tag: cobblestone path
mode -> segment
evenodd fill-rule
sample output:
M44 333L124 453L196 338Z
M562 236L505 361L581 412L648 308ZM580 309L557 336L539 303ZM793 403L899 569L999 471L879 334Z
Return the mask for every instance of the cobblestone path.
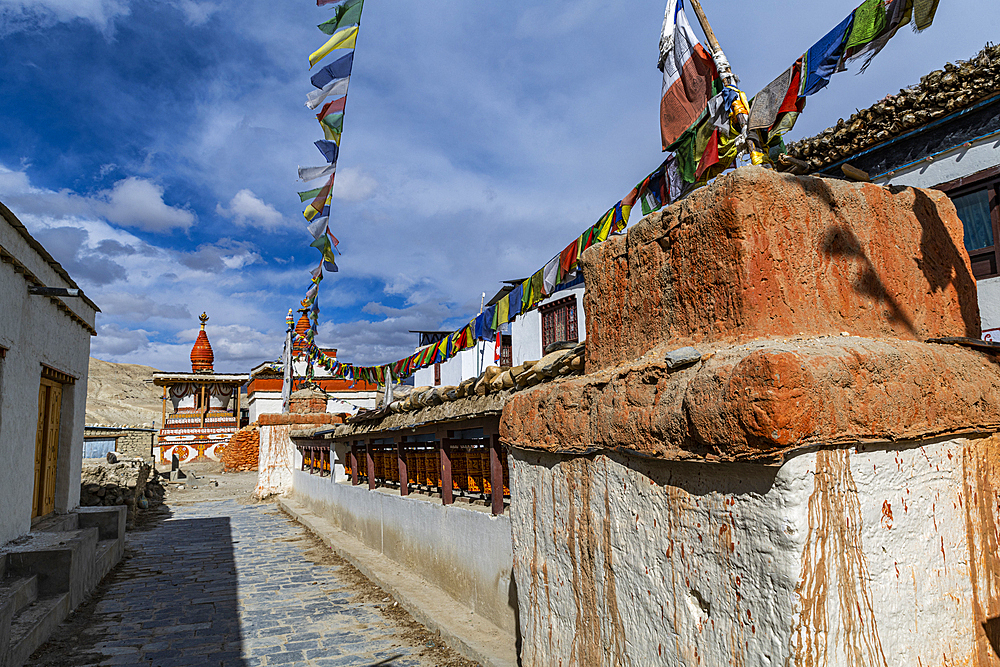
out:
M322 544L273 505L247 505L233 500L203 502L160 509L144 528L129 533L125 560L98 588L95 595L58 629L52 640L33 655L28 664L52 666L104 665L187 666L367 666L408 667L440 665L474 665L451 652L349 565L333 556Z

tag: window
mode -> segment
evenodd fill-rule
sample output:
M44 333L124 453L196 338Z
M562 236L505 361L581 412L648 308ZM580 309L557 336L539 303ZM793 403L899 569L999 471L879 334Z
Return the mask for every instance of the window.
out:
M500 359L499 365L502 367L512 367L512 339L511 335L505 335L501 334Z
M434 363L434 385L438 387L441 383L441 363Z
M995 241L1000 235L1000 204L998 200L1000 184L1000 167L995 167L936 187L947 193L954 203L958 216L963 222L965 248L969 255L974 276L978 279L1000 275L1000 246Z
M564 341L578 341L577 311L576 295L573 295L543 306L539 308L542 318L542 345L543 351L551 344Z

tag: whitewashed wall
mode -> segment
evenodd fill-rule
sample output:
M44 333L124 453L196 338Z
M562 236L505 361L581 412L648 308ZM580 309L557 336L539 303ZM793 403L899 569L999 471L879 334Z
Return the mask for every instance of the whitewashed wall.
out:
M79 501L88 371L91 335L46 297L28 295L26 280L8 263L0 262L0 346L8 349L5 359L0 360L0 545L30 531L34 474L34 459L41 363L78 378L74 385L65 385L63 391L55 506L58 513L78 507ZM27 243L4 219L0 218L0 245L49 287L71 287ZM64 298L63 302L93 327L96 313L79 298Z
M671 463L603 456L570 458L523 452L511 454L512 526L524 665L782 665L871 666L999 664L980 626L999 606L997 539L1000 479L993 479L1000 440L924 442L920 447L824 450L796 456L779 468L752 465Z
M542 342L541 315L537 308L518 317L511 325L512 349L512 363L516 366L526 361L540 360L543 351ZM538 306L543 306L553 301L559 300L571 295L575 296L577 302L578 336L581 341L586 338L586 319L583 302L585 290L584 286L580 286L558 292L542 301Z

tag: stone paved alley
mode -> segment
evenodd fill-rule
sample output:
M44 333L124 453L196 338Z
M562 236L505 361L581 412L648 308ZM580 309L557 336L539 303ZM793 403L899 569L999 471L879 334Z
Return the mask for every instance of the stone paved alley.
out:
M350 565L334 556L321 542L271 504L244 504L234 499L165 506L148 513L142 525L129 534L125 559L98 588L95 595L61 626L52 639L32 656L29 665L64 666L90 665L201 666L376 666L407 667L439 665L472 666L420 626Z

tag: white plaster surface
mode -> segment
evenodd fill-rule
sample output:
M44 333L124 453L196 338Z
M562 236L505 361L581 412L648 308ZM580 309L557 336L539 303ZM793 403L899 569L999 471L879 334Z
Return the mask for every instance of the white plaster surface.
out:
M258 483L253 494L258 498L265 498L286 493L291 489L293 465L295 465L296 449L289 435L292 426L286 425L276 425L272 426L259 426Z
M0 347L7 348L6 357L0 360L0 545L30 531L34 473L34 461L41 363L76 377L76 384L63 386L55 507L57 512L66 512L78 506L79 501L90 341L91 335L46 297L28 295L26 279L8 263L0 262ZM0 244L49 287L71 287L27 243L4 219L0 218ZM93 327L96 312L80 298L64 298L64 303Z
M511 325L512 353L512 362L515 367L525 361L532 361L540 359L543 355L542 341L541 314L537 308L518 317ZM583 341L586 337L586 319L583 301L585 289L583 285L558 292L540 302L539 307L572 295L577 298L578 340Z
M518 586L524 665L693 665L800 666L993 665L980 627L983 615L1000 606L996 551L999 479L986 489L969 471L999 448L982 449L984 441L936 441L899 449L829 450L795 456L778 469L751 465L654 462L602 456L570 459L548 454L514 452L511 475L515 575Z
M959 178L970 175L987 168L1000 164L1000 135L988 139L978 141L968 148L958 148L941 155L929 162L923 161L905 169L895 171L893 175L874 179L877 184L884 185L889 184L928 188Z
M337 392L328 392L327 413L355 413L360 409L376 407L378 391L354 391ZM255 422L261 414L281 414L282 408L281 391L263 391L257 390L247 400L249 419L251 423Z
M368 490L367 485L357 486L301 471L298 464L293 473L293 497L312 511L450 595L460 604L482 616L510 634L514 633L516 625L514 606L517 597L513 589L510 519L505 516L494 517L486 508L471 508L458 504L442 506L440 499L417 494L402 497L396 489Z

